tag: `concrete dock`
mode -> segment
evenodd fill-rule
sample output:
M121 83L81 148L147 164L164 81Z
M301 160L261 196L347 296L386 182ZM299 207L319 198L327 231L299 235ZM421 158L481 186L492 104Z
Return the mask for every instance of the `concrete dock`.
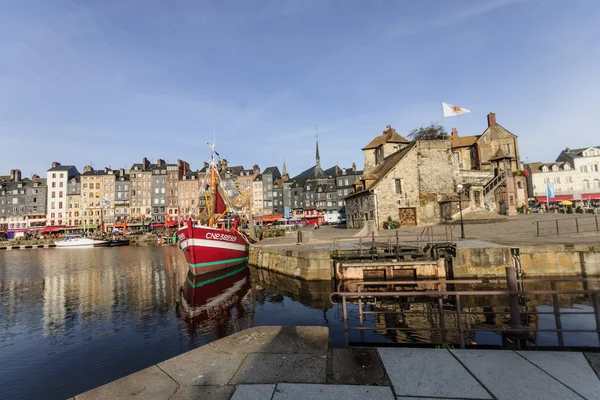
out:
M205 400L239 399L398 399L575 399L600 399L600 381L592 366L599 357L578 352L526 352L503 350L461 350L398 348L356 349L330 349L328 345L328 327L256 327L219 340L77 396L74 399L178 399L197 398Z

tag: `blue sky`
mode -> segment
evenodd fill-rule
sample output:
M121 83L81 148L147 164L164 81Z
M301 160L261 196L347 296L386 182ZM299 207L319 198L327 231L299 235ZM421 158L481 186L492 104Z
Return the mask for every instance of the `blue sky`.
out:
M486 114L495 111L498 122L518 136L523 161L553 160L563 148L600 145L597 120L600 83L600 2L592 0L355 1L195 1L122 0L92 1L1 0L0 23L0 175L19 167L27 176L33 172L43 174L53 160L82 167L92 161L95 167L128 167L144 158L185 159L198 168L207 156L206 144L217 130L217 150L233 164L281 167L284 158L292 175L314 164L315 124L318 128L323 166L363 164L361 148L390 124L402 135L419 126L440 120L440 100L472 109L472 114L446 119L445 128L457 127L461 135L480 134L486 127Z

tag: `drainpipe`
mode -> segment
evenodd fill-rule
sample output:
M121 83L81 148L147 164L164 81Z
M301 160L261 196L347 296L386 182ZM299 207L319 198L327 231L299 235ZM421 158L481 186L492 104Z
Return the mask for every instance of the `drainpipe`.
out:
M375 213L374 213L376 225L377 229L379 229L379 225L378 222L379 218L378 205L378 199L377 194L374 189L371 189L370 192L374 195L375 201Z

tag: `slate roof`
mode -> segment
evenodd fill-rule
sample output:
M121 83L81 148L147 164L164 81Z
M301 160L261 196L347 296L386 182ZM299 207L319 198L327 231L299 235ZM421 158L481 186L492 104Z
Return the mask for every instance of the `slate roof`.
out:
M385 158L383 162L371 173L363 176L363 179L368 180L374 180L374 181L369 188L364 188L361 191L348 194L346 197L347 198L369 191L369 189L377 185L377 183L383 179L387 173L415 147L416 142L412 142L408 146L397 152Z
M70 168L75 168L76 170L76 167L72 165L62 165L54 167L53 167L47 170L48 172L61 171L68 171L72 169Z
M578 158L585 157L581 154L585 151L591 148L597 149L600 150L600 146L588 146L588 147L576 149L569 149L569 151L563 150L558 157L556 161L565 161L572 160L576 158Z
M481 135L467 136L451 136L451 135L447 137L450 139L452 148L469 147L476 143L478 139L479 139Z
M530 169L531 169L532 173L540 173L545 172L541 169L545 166L548 167L549 171L547 172L552 172L552 168L553 166L557 166L560 170L564 170L565 165L569 165L570 169L573 170L573 165L572 165L568 162L562 161L558 161L560 162L551 162L547 163L539 162L534 162L526 164Z
M261 173L263 174L267 174L280 175L278 168L278 167L274 166L276 167L268 167Z
M362 150L371 149L375 149L382 145L386 143L402 143L407 144L411 142L400 135L389 125L383 132L382 134L374 138L370 143L365 146Z
M253 181L262 181L262 174L260 174L256 175L256 176Z

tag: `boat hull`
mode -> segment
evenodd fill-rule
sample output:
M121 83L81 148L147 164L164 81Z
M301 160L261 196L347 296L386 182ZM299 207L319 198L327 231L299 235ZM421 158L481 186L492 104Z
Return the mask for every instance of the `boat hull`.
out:
M73 239L68 239L55 242L57 248L86 248L95 247L107 243L107 241L104 241L86 238L77 238Z
M249 246L248 242L243 235L236 231L231 231L202 226L194 226L190 223L177 231L178 238L180 247L183 251L190 271L193 275L200 275L230 267L246 263L248 259Z
M97 247L109 247L128 246L129 244L129 240L112 240L108 241L99 243L96 243L92 246Z

